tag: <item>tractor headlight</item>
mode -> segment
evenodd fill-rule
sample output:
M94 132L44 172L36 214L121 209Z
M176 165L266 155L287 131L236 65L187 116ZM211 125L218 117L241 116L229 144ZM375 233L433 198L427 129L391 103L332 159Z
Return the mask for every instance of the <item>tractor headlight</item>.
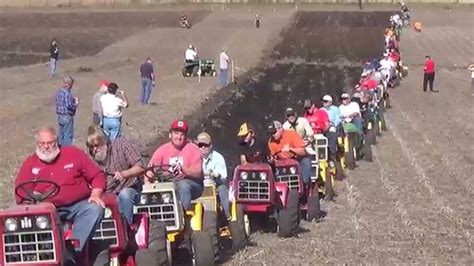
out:
M163 203L168 204L171 202L171 194L169 193L164 193L161 195Z
M248 172L242 171L240 174L241 179L246 180L248 177Z
M289 169L290 173L294 175L295 173L296 175L296 167L290 167Z
M104 218L107 219L112 217L112 210L109 208L105 208L104 213Z
M267 173L265 172L261 172L260 171L259 176L262 181L265 181L267 177Z
M6 218L4 225L5 229L7 232L11 232L16 231L18 227L18 223L17 223L16 219L12 218L8 218L7 220Z
M140 198L140 204L141 204L143 205L148 203L148 199L147 195L143 195L143 193Z
M43 230L44 229L49 228L50 224L49 219L45 216L38 216L36 219L36 224L38 228Z

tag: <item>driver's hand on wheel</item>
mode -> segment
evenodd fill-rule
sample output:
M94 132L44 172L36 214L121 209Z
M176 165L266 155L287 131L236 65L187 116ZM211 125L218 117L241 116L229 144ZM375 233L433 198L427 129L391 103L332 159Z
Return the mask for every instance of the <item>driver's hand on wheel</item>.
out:
M289 145L284 145L282 149L282 152L289 152L290 150L290 149Z
M105 208L105 204L101 197L96 195L91 194L91 195L88 200L89 204L90 203L94 202L95 203L103 208Z
M144 177L144 181L147 185L148 184L152 183L152 179L154 178L154 173L150 170L149 170L145 172Z

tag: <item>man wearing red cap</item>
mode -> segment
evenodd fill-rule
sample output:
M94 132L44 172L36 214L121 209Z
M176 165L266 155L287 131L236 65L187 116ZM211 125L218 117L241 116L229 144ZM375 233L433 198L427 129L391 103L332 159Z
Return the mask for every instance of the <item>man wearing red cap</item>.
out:
M96 125L101 126L102 122L102 107L100 101L100 97L104 95L107 91L108 86L110 82L106 80L104 80L99 83L99 87L98 91L94 94L92 102L92 108L93 116L92 120L94 125Z
M149 163L150 166L170 165L172 173L176 173L176 183L181 203L184 209L187 210L191 207L191 201L200 197L203 190L202 160L199 148L194 143L187 141L188 126L186 122L182 120L176 120L172 123L169 135L170 142L162 145L155 151ZM149 183L153 175L149 170L146 174L145 182Z

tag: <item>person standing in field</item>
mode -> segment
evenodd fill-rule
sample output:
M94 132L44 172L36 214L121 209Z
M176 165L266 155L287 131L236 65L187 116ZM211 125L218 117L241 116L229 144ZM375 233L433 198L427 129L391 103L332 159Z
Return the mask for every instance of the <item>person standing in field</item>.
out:
M59 130L58 143L60 146L64 146L71 145L73 141L74 125L74 117L76 113L76 110L79 104L79 99L76 97L74 97L71 91L74 83L73 77L64 77L62 87L57 91L55 99L56 108L56 112L58 119L58 126Z
M115 83L110 83L107 89L107 93L100 97L100 102L102 109L102 126L111 141L113 141L119 137L121 132L123 109L128 107L128 101L124 91L118 90L119 86Z
M56 73L57 66L59 57L59 47L55 39L53 39L50 45L50 77L53 78L55 77Z
M140 99L141 103L145 105L148 104L151 96L152 87L156 87L155 78L155 74L154 70L153 61L151 57L147 57L145 62L140 66L141 82L141 90Z
M471 64L468 68L469 72L470 70L471 76L471 89L474 90L474 64Z
M425 56L424 74L423 85L423 91L426 92L427 90L428 85L431 92L434 92L433 85L435 77L435 64L434 62L428 54L427 56Z
M99 87L98 91L94 94L92 102L92 111L93 115L92 120L93 124L98 126L102 126L102 108L100 100L101 96L102 96L107 93L109 82L105 80L104 80L99 83Z
M219 60L220 71L219 76L219 84L223 87L228 85L228 70L230 62L229 55L228 57L227 52L224 48L220 53Z

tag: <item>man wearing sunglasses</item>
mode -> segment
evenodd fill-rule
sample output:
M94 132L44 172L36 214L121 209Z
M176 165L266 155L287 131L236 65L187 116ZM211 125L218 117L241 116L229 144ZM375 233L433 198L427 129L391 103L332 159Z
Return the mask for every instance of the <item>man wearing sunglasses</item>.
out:
M191 201L200 197L203 191L202 159L200 151L198 147L187 139L188 131L188 124L182 120L173 120L169 134L170 142L164 144L155 151L149 163L149 167L156 166L169 165L176 174L175 179L179 197L184 210L189 210L192 206ZM150 170L146 174L146 182L150 182L153 175Z
M133 220L133 206L139 202L142 186L142 180L138 177L142 176L145 171L144 163L141 155L136 146L131 143L127 138L120 137L112 142L103 129L98 126L90 126L88 130L88 135L86 144L89 149L89 153L91 156L106 173L111 173L107 175L107 190L118 194L119 208L121 213L127 220L128 224L132 224Z
M221 154L214 150L211 141L211 136L205 132L201 132L197 137L196 142L200 150L203 159L202 165L204 177L204 183L210 182L216 186L216 190L219 196L220 201L227 219L230 219L231 215L230 212L229 193L228 189L226 185L227 173L227 168L226 163L224 158Z

